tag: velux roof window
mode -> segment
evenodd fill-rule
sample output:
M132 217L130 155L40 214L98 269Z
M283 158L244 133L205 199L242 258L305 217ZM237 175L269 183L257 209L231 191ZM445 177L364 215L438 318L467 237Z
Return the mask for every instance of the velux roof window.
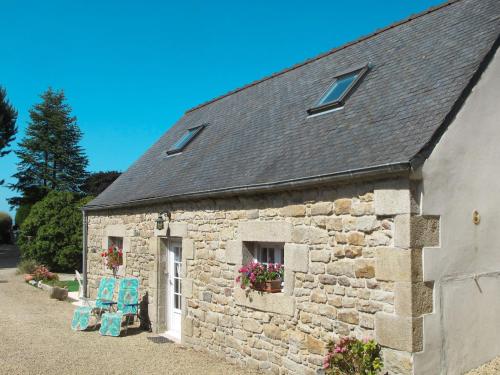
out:
M174 145L167 151L167 155L170 155L181 152L206 126L206 124L188 129Z
M316 106L307 111L311 115L320 113L343 106L345 100L352 92L360 80L368 70L368 66L364 66L364 67L345 73L338 75L326 91L321 97Z

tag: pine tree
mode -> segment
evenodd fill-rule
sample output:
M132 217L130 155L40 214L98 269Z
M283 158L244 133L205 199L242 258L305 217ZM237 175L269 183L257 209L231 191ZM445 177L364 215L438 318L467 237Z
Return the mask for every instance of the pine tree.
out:
M5 89L0 86L0 158L6 155L11 151L6 148L10 145L10 143L14 141L17 130L16 123L17 116L17 112L8 101L6 98L7 94ZM3 185L3 180L0 179L0 185Z
M87 175L85 170L88 163L87 157L79 144L82 134L76 122L76 117L71 115L71 107L66 103L66 99L63 91L54 91L50 88L41 95L42 102L34 106L30 111L30 120L25 136L21 142L16 153L19 159L17 168L18 172L13 177L17 178L17 183L10 185L13 190L20 192L22 196L9 199L10 204L16 206L23 204L33 204L42 198L51 190L75 192L80 192L79 188L84 181Z

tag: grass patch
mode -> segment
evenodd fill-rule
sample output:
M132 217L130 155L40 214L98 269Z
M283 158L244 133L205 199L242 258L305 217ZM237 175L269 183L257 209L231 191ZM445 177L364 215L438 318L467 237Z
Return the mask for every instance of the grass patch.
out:
M68 290L68 292L76 292L79 290L79 286L78 281L74 280L61 281L59 280L46 280L42 282L47 285L60 287L61 288L65 288L65 286Z

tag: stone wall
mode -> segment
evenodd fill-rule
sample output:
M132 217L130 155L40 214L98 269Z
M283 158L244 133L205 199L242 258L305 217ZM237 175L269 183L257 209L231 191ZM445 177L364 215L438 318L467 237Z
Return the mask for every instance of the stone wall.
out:
M183 237L184 256L183 305L183 342L197 349L210 351L232 362L277 374L314 374L321 368L326 342L347 335L363 338L375 338L383 344L386 369L395 374L412 374L412 352L421 350L421 314L428 312L429 291L421 281L421 264L410 229L417 217L412 213L417 205L412 199L408 181L395 180L295 192L170 204L146 207L94 212L89 213L89 288L93 296L99 280L105 273L100 254L106 235L121 232L125 238L126 267L123 273L141 278L141 294L148 291L151 303L150 314L157 330L162 328L158 314L158 275L161 244L158 239L168 233L155 230L155 221L161 211L169 209L172 213L169 235ZM285 284L283 293L268 295L244 292L234 282L238 269L244 261L246 241L271 241L285 243ZM432 288L429 305L432 311Z

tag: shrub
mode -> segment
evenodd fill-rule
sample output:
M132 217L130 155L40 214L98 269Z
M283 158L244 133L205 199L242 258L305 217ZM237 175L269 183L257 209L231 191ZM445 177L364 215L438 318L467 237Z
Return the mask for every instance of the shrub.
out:
M110 185L119 177L121 173L117 171L108 171L106 172L102 171L89 174L82 185L81 190L84 194L92 196L97 196L102 192Z
M18 269L17 273L20 274L33 274L37 266L37 264L35 260L31 259L24 259L20 261L18 265Z
M57 274L50 272L48 268L42 265L38 265L40 266L37 266L32 274L33 275L33 279L37 281L44 280L58 280L59 278Z
M348 375L352 374L373 375L379 374L383 367L382 359L380 353L382 348L373 340L366 340L362 341L355 338L344 337L337 343L330 342L328 346L328 353L324 360L325 375Z
M18 243L24 259L33 259L39 264L43 264L52 269L59 271L72 271L76 269L81 269L82 239L82 220L81 207L91 199L90 197L82 199L77 195L67 192L51 192L39 202L33 205L28 216L20 228Z
M10 215L4 212L0 212L0 244L5 243L11 243L12 224L12 220L10 216Z
M28 204L24 204L19 206L16 212L15 219L15 225L19 228L27 217L28 216L31 209L32 205Z

